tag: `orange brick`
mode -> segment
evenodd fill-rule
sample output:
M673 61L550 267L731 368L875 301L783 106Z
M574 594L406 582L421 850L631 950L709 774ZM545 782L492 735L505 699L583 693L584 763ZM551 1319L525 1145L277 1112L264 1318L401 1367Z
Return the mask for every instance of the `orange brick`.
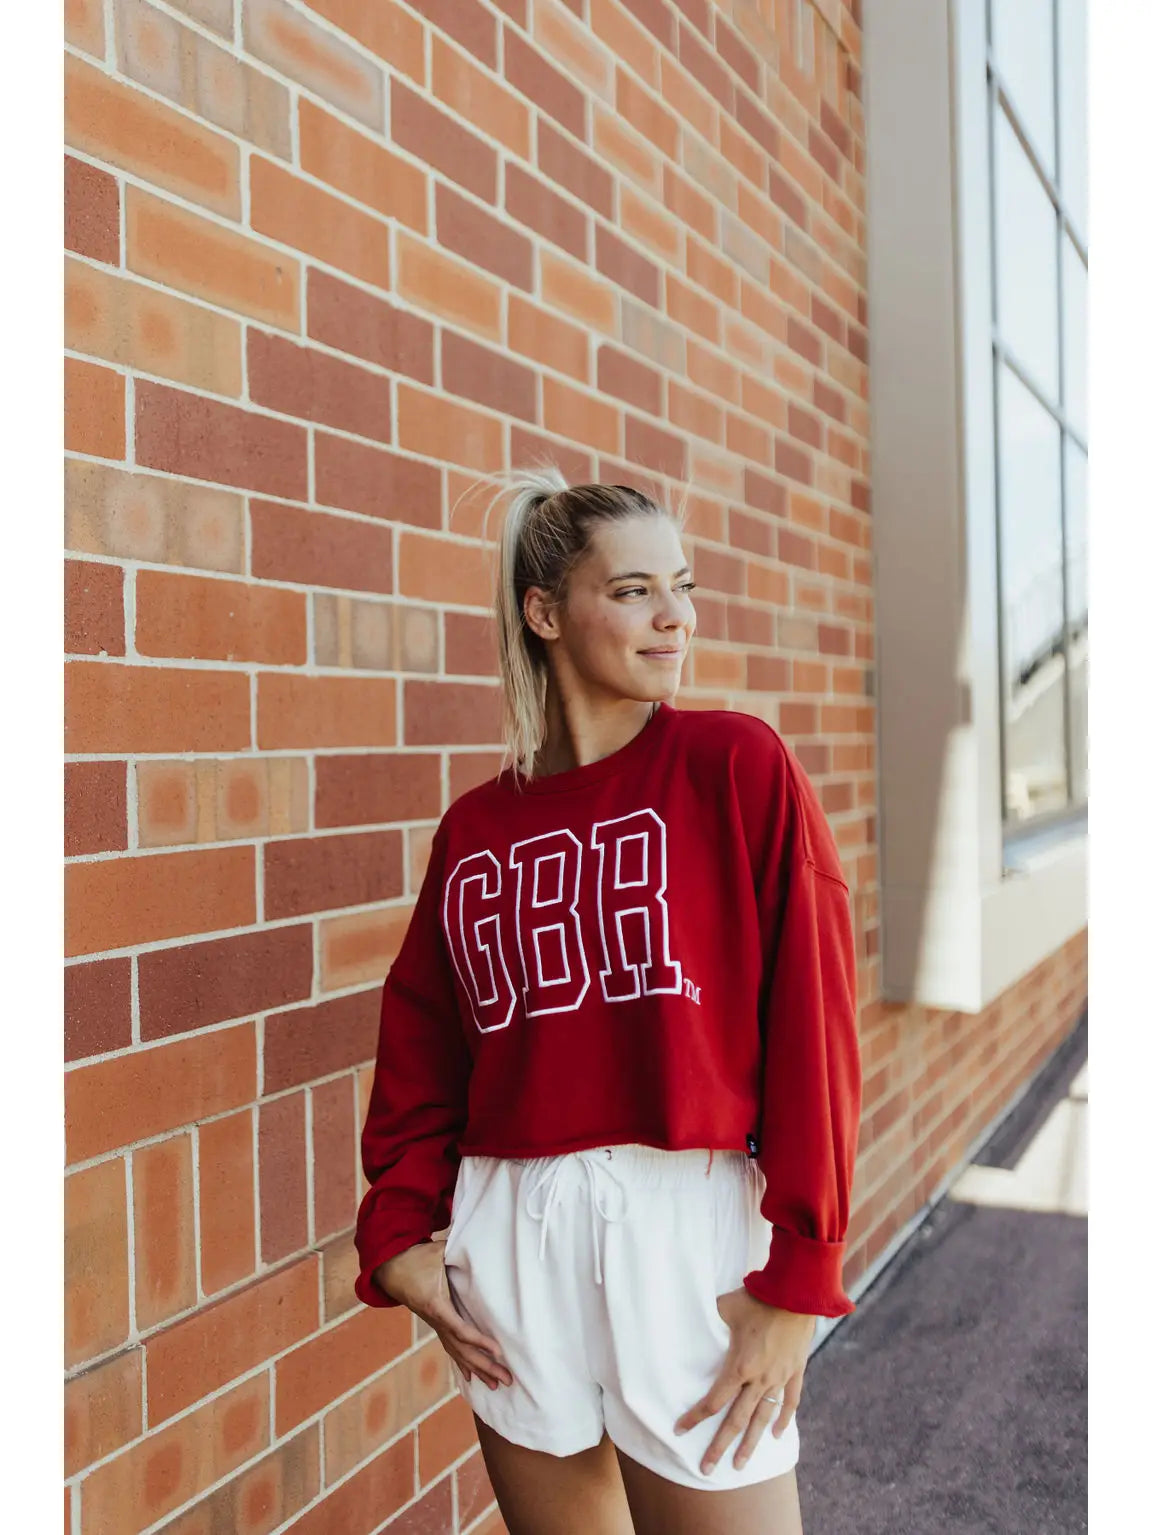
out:
M277 1361L275 1396L275 1429L280 1437L323 1409L329 1402L390 1362L411 1345L411 1320L402 1307L383 1311L365 1307L285 1355Z
M130 186L126 191L127 265L139 274L244 315L296 332L300 327L300 264L285 254Z
M319 1323L318 1258L312 1253L152 1335L146 1342L149 1424L159 1424L239 1375L253 1369L312 1334Z
M244 11L244 45L251 54L374 129L383 129L383 72L361 54L280 0L246 0Z
M432 81L435 96L476 128L502 143L520 159L530 160L529 110L526 104L490 75L475 66L464 54L440 37L434 35Z
M380 980L385 977L406 933L412 907L407 905L320 921L320 966L322 991L332 991Z
M83 1483L83 1510L85 1535L125 1535L148 1526L264 1449L269 1441L269 1392L267 1374L240 1385L163 1431L153 1432L119 1456L94 1470Z
M198 1136L199 1225L203 1292L210 1295L252 1274L255 1266L255 1188L252 1111L247 1110L201 1125Z
M310 0L310 9L323 16L386 62L423 85L425 81L424 52L424 26L392 0L375 0L368 7L359 0Z
M430 1338L411 1356L397 1361L376 1380L333 1409L325 1418L326 1479L336 1481L454 1389L448 1358L438 1339ZM470 1448L477 1442L474 1426L465 1447ZM422 1462L421 1481L425 1484L431 1479L424 1474ZM472 1426L472 1415L468 1410L468 1425ZM400 1347L407 1347L407 1336ZM436 1442L434 1434L429 1451ZM423 1441L419 1451L424 1454Z
M70 55L65 61L65 133L68 144L104 162L109 163L231 218L240 217L239 150L234 143L165 105Z
M627 13L616 0L591 0L590 21L594 34L604 42L612 54L629 65L632 70L650 86L657 87L659 80L659 54L652 35ZM617 70L617 85L623 77L623 72Z
M638 132L672 161L678 160L680 147L680 128L676 117L627 73L620 70L616 78L616 107L621 116Z
M64 1389L64 1416L65 1476L72 1476L96 1460L106 1457L141 1434L143 1430L143 1406L142 1349L133 1347L68 1380Z
M661 182L660 161L650 145L637 133L609 111L598 107L595 112L593 136L593 148L597 155L620 170L625 177L655 195L659 195Z
M590 275L586 271L542 249L539 254L541 281L541 296L545 304L560 310L592 328L610 334L616 334L617 296L613 285Z
M427 173L409 161L402 159L378 141L350 128L306 99L299 102L300 168L353 199L424 234L428 229Z
M456 1395L420 1422L417 1429L419 1474L422 1485L427 1485L452 1463L473 1449L478 1441L473 1414L465 1399Z
M566 321L517 294L510 293L508 299L508 347L513 350L583 382L588 382L590 377L590 360L589 339L586 331Z
M306 596L278 588L157 571L139 571L136 586L136 646L142 655L301 665L307 660Z
M197 761L147 761L136 764L139 846L153 847L258 837L305 831L309 828L310 789L307 763L303 757L201 759Z
M123 459L125 455L125 382L123 376L109 369L72 358L65 358L64 370L65 449L104 458Z
M261 675L258 682L258 743L261 750L339 746L388 746L396 743L396 686L392 679L333 676L309 677L272 673Z
M319 1431L315 1427L305 1430L220 1485L214 1492L163 1526L165 1535L211 1535L215 1532L231 1531L241 1535L264 1535L283 1524L315 1499L320 1489Z
M710 341L718 342L720 333L720 313L716 304L698 290L680 281L674 274L668 273L666 277L666 298L669 317Z
M140 1150L133 1154L133 1213L135 1240L135 1304L137 1328L144 1331L193 1306L197 1299L193 1183L192 1137L185 1133Z
M127 368L183 382L216 394L239 395L241 388L240 326L232 319L79 261L67 260L65 272L65 345L70 349L94 355Z
M65 466L65 536L68 549L118 558L236 572L242 570L244 557L243 502L238 494L149 474L136 474L107 465L68 459Z
M104 58L105 49L104 8L103 0L64 0L64 37L69 44L97 57Z
M135 1051L69 1070L65 1076L65 1114L66 1160L70 1164L94 1158L115 1149L236 1108L254 1097L256 1089L256 1044L253 1024L248 1023L228 1029Z
M371 215L297 177L273 162L253 155L249 169L251 201L250 223L253 230L308 254L380 288L388 288L390 280L387 226Z
M127 1193L124 1159L116 1158L68 1176L64 1186L65 1237L64 1242L65 1362L70 1368L126 1340L129 1329L128 1280Z
M649 201L637 194L629 186L622 186L620 196L620 217L623 230L649 249L673 265L682 267L684 262L684 243L682 230L679 222L660 211Z
M543 381L544 423L548 430L605 452L620 452L622 444L622 414L618 408L593 395L578 390L546 376Z
M406 1436L370 1460L366 1466L330 1491L290 1526L291 1535L369 1535L413 1497L415 1491L413 1445L411 1436ZM446 1480L416 1505L416 1524L406 1514L394 1524L398 1535L407 1524L410 1530L445 1531L453 1528L451 1489Z
M490 558L484 548L404 530L400 535L399 558L399 590L404 596L420 597L433 602L482 607L488 606L491 600L493 578Z
M404 450L437 460L466 466L482 472L497 471L504 463L504 427L501 419L431 395L407 385L399 385L397 392L398 445Z
M501 333L501 289L499 284L466 263L457 260L432 247L400 234L397 238L397 290L402 297L419 307L449 320L472 332L498 341Z
M742 652L728 649L713 649L697 642L692 649L693 681L695 686L718 689L743 691L747 685L746 672L746 657Z
M256 921L254 850L251 846L177 853L121 857L68 865L65 874L65 944L68 957L209 931L250 925Z

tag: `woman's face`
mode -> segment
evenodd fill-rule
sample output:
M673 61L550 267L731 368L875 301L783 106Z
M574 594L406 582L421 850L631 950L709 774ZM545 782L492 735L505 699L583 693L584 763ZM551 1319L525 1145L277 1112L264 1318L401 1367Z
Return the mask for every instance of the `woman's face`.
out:
M593 693L645 701L671 700L678 688L687 648L697 623L690 593L694 585L675 524L665 515L639 515L596 525L589 548L570 575L565 602L551 610L535 592L529 595L528 618L548 642L553 662ZM543 628L534 620L546 618Z

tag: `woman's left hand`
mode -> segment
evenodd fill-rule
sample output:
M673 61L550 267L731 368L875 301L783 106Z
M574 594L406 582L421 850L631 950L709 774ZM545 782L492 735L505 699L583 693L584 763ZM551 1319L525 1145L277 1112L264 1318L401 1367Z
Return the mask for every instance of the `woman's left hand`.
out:
M748 1460L775 1412L774 1437L781 1436L791 1421L800 1399L808 1349L815 1327L815 1317L792 1312L760 1302L743 1287L717 1297L717 1309L732 1334L723 1368L708 1393L678 1420L674 1430L680 1434L732 1404L701 1462L701 1471L709 1473L733 1441L744 1435L732 1462L738 1469ZM781 1398L779 1406L766 1397Z

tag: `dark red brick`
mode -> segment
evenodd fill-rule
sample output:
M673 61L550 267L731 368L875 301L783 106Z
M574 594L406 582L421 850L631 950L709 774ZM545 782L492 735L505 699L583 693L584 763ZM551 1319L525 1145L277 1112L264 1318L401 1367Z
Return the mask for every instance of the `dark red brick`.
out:
M783 694L787 694L792 688L792 671L791 662L785 658L756 655L750 654L747 658L747 683L750 690Z
M722 16L716 15L716 48L720 56L743 80L754 93L759 93L760 86L758 61L751 49L744 43L730 24Z
M125 957L67 965L64 972L64 1056L69 1061L128 1047L131 1043L131 959Z
M614 283L628 290L653 307L658 306L660 301L660 278L658 266L638 251L627 244L604 225L596 225L595 260L597 269Z
M736 121L771 157L778 158L780 151L779 129L762 107L741 92L736 93Z
M395 306L329 274L313 268L308 273L308 336L336 349L428 384L434 381L434 328L427 320Z
M447 392L473 401L490 409L531 422L537 420L537 375L528 367L446 328L441 338L442 386Z
M370 904L394 898L404 893L403 838L399 831L303 837L265 843L264 854L265 918L270 921L349 906Z
M788 430L791 436L817 449L821 449L823 437L821 424L818 417L794 401L790 401L788 407Z
M730 113L734 111L735 91L731 77L712 51L692 32L680 26L679 33L679 60L704 88L710 94Z
M313 966L312 925L307 923L146 952L138 958L141 1036L146 1040L161 1038L288 1005L311 995Z
M777 529L778 557L784 563L808 569L815 569L817 565L816 548L812 540L786 527Z
M118 761L69 762L65 767L64 834L66 856L73 857L92 853L125 850L127 846L126 764Z
M654 369L629 354L605 343L600 346L597 357L597 385L601 391L623 400L653 415L661 415L661 375Z
M319 351L255 329L248 330L248 379L250 396L255 403L283 413L384 441L391 438L390 381L385 377Z
M581 260L587 260L589 219L586 214L533 174L510 162L505 169L505 208L512 218Z
M807 208L802 196L785 176L774 166L769 166L769 195L772 201L796 224L802 229L807 229Z
M496 687L463 683L412 681L403 682L405 734L406 743L410 745L496 745L501 739L501 719L499 691Z
M118 265L120 261L120 213L119 186L114 178L96 167L65 155L64 166L64 242L67 249L101 262Z
M314 1233L318 1241L352 1225L356 1219L359 1157L356 1082L351 1074L312 1089L312 1122Z
M442 183L436 183L436 228L438 244L463 256L476 265L527 291L532 291L534 266L532 243L508 225ZM529 219L522 219L512 206L510 190L517 177L522 178L526 174L510 163L506 169L505 204L511 216L536 228Z
M308 1236L305 1093L300 1092L259 1105L258 1130L261 1259L265 1263L274 1263L307 1246Z
M315 442L315 499L320 503L378 518L432 528L441 527L441 470L436 466L344 438L317 432Z
M498 666L495 627L490 617L473 614L446 612L444 616L445 628L445 670L450 675L497 676Z
M772 646L776 640L775 614L761 604L749 605L730 601L727 606L728 639L735 643L760 646Z
M264 1087L269 1095L369 1063L376 1055L380 1013L380 987L364 991L323 1001L316 1005L270 1015L265 1022L264 1045Z
M308 490L306 431L300 426L140 379L136 385L136 457L139 464L178 475L230 485L270 495L305 500Z
M511 462L518 465L530 465L542 462L555 463L571 485L587 483L593 479L593 467L591 455L557 439L529 430L514 421L511 425L510 442Z
M732 508L729 513L729 541L734 547L769 558L774 557L776 548L775 529L765 518L751 515Z
M125 655L125 631L122 566L66 559L64 602L65 653L71 655Z
M541 110L553 118L577 138L586 138L586 100L583 93L568 76L549 63L541 53L517 33L506 30L504 40L504 75L510 85L534 102Z
M454 39L491 69L495 69L497 62L497 20L478 0L409 0L410 8L420 13L433 25Z
M591 207L603 216L609 218L613 217L613 178L605 168L544 121L537 124L537 164L542 174L560 185L565 191Z
M431 103L418 95L393 76L391 83L391 131L394 142L489 204L495 201L497 184L497 155L494 149Z
M449 764L449 801L453 802L470 789L495 777L502 770L503 758L500 753L493 752L451 753Z
M800 483L811 484L813 480L813 466L811 456L787 440L777 437L774 447L774 466L779 473Z
M252 573L255 577L322 587L385 593L393 591L391 529L295 507L253 500L250 507L252 539Z
M784 486L751 468L746 468L744 498L748 505L778 517L784 517L787 511L786 490Z
M323 754L317 757L315 818L317 827L365 825L437 818L441 812L439 758L430 754L404 753L373 753L347 756Z
M814 325L842 345L845 338L845 322L837 310L825 302L817 295L813 293L811 303L811 318Z
M630 414L626 419L625 452L629 460L658 474L681 480L687 479L687 445L683 439Z
M806 325L790 314L787 321L787 345L815 366L820 366L822 359L822 344L818 336Z
M715 592L739 595L745 591L744 562L739 556L701 546L694 550L692 560L694 577L701 586Z

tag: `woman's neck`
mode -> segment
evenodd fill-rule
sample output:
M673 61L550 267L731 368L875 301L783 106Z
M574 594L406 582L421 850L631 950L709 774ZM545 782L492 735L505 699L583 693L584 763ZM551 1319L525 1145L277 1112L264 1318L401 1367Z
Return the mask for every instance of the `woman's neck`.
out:
M564 701L555 680L551 678L545 702L546 734L534 767L533 777L543 777L591 764L621 749L639 734L653 717L659 705L641 700L619 699L606 703L575 696Z

